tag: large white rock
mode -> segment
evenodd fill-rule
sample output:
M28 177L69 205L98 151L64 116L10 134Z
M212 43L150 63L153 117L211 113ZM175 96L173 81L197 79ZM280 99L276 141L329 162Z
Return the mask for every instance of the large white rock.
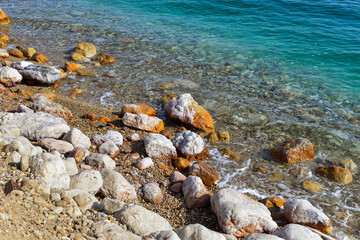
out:
M86 164L98 169L104 168L113 169L115 168L116 164L114 160L113 160L108 156L104 154L92 153L86 157L84 161Z
M137 197L136 192L133 186L118 172L114 171L110 169L103 169L101 172L103 179L104 179L103 184L101 188L101 192L106 196L114 199L121 200L137 200Z
M53 83L61 79L61 74L60 70L56 69L57 68L51 66L37 65L30 65L21 70L19 70L20 74L22 75L24 79L30 80L43 84L51 85Z
M236 240L236 238L232 236L219 233L211 230L207 228L200 224L191 224L177 230L176 232L180 239L183 240Z
M119 148L113 143L114 142L110 140L100 145L98 149L99 153L106 154L110 156L115 157L119 152Z
M287 240L303 240L307 239L312 240L322 240L322 238L317 234L313 232L305 227L298 224L289 224L284 227L285 228L279 229L274 233L277 236Z
M123 137L121 133L117 131L109 130L102 135L97 135L93 136L91 140L97 145L101 145L101 144L106 142L109 141L111 141L116 144L114 145L121 146L123 142Z
M152 133L145 137L145 150L148 156L152 158L163 158L168 159L177 158L177 154L176 149L172 142L167 138L163 135L154 133Z
M260 233L253 233L249 235L243 240L282 240L284 239L277 236L268 234ZM305 238L303 239L307 239L309 238Z
M184 196L186 204L190 206L191 207L205 207L209 205L211 196L208 190L207 190L200 177L194 176L188 176L182 185L182 189Z
M149 116L145 114L139 114L125 113L125 114L122 119L123 124L126 126L132 127L143 130L151 132L161 132L164 128L164 124L162 120L160 118Z
M11 67L16 69L17 70L22 70L28 66L31 65L33 65L33 63L26 61L16 61L11 63Z
M9 87L14 86L21 82L23 78L22 79L22 75L15 69L10 67L1 67L0 70L0 79L2 83Z
M176 148L180 153L182 155L193 155L200 154L204 149L205 144L204 143L203 139L197 134L193 132L189 131L183 131L175 135L173 142L173 143Z
M158 231L160 232L155 232L145 237L144 238L144 239L149 240L180 240L180 239L177 234L173 231Z
M117 220L121 223L126 225L132 232L140 236L145 236L150 234L154 232L163 231L172 231L172 228L168 221L156 213L148 210L140 206L135 205L124 209L114 215Z
M118 225L107 220L101 220L103 221L98 221L92 224L91 230L95 236L99 239L114 240L142 240L142 238L141 237L134 234L125 230Z
M29 157L42 153L42 151L41 147L36 147L33 145L31 143L28 139L22 136L17 136L10 133L8 134L1 134L0 137L0 150L11 153L12 152L16 151L17 152L21 155L25 155Z
M63 159L64 164L66 169L66 171L70 176L78 173L78 170L75 159L71 157L69 158Z
M217 216L220 227L224 233L232 235L238 238L243 237L255 232L273 233L277 228L277 224L272 220L270 211L266 207L266 206L233 189L226 188L218 191L211 199L211 206L212 210Z
M89 137L88 137L84 134L78 129L76 128L72 128L71 130L64 135L63 140L64 140L70 143L75 147L80 147L85 149L89 149L91 146L91 142Z
M95 193L98 192L101 187L103 183L103 179L99 171L95 170L84 170L72 176L71 175L70 188L84 190L91 193Z

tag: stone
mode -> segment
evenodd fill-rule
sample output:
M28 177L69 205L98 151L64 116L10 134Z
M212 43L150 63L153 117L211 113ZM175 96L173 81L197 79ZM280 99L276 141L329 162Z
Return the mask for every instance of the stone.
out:
M113 141L110 140L100 145L98 149L99 153L106 154L112 157L114 157L119 153L119 149L115 144Z
M19 49L15 48L12 48L8 50L9 55L19 58L23 58L23 54Z
M219 132L214 132L209 134L208 137L207 137L209 141L219 141L230 142L230 136L228 131L217 131Z
M71 55L71 59L74 61L81 61L86 59L87 58L79 53L75 53L77 52L74 53Z
M91 113L88 113L84 115L84 118L89 120L93 121L97 120L97 116L96 115Z
M76 128L72 128L71 130L64 135L63 140L68 142L72 144L75 148L80 148L89 149L91 146L91 142L89 137L88 137L78 129Z
M161 203L163 199L163 195L158 183L150 182L152 183L148 183L143 186L143 196L145 201L155 204L159 204Z
M79 194L73 197L73 198L81 211L84 212L89 209L98 209L100 204L98 200L92 195L86 192L83 192Z
M279 229L274 233L275 235L284 239L295 240L311 239L312 240L322 240L322 238L317 234L313 232L305 227L298 224L287 224L284 228L280 229Z
M175 193L179 193L182 192L182 184L183 186L182 182L178 182L173 184L172 184L170 188L170 192L171 191Z
M29 65L33 65L33 63L26 61L16 61L11 63L11 68L13 68L17 70L22 70L29 66Z
M5 185L4 191L5 195L11 194L10 193L14 190L16 190L23 191L23 190L15 181L11 179L11 180L8 181Z
M29 169L30 161L28 156L26 155L22 155L20 161L20 170L24 172L25 172Z
M0 49L0 58L8 58L10 56L8 52L6 52L8 51L4 49Z
M145 146L145 150L147 155L152 158L167 159L175 159L177 158L177 154L176 149L172 142L164 136L160 134L159 134L152 133L147 136L146 137L144 142Z
M163 130L159 133L163 135L166 137L170 140L174 140L173 139L172 135L170 131L166 129Z
M25 105L20 104L17 109L17 112L30 113L34 113L34 110L30 109L30 108L25 106Z
M321 176L323 176L337 183L342 184L347 184L351 182L352 182L352 176L351 172L347 169L333 166L326 166L322 167L317 167L315 173Z
M78 70L76 69L84 68L84 66L83 65L70 62L65 62L65 68L67 72L74 71Z
M91 138L91 141L98 145L98 146L108 141L112 141L113 143L119 147L123 144L123 137L120 132L111 130L109 130L102 135L96 135Z
M193 132L189 131L183 131L179 133L178 133L172 141L178 152L184 157L191 160L201 160L209 157L210 155L208 151L202 138L197 134Z
M123 124L126 126L133 127L138 129L157 133L161 132L164 128L164 124L162 120L156 117L152 117L145 114L139 114L125 113L125 114L122 119Z
M100 240L130 240L142 240L142 238L132 233L125 230L117 224L113 223L108 220L103 220L95 222L91 225L91 230L96 237Z
M104 180L101 190L102 194L107 197L114 199L125 201L125 200L132 201L137 200L137 197L136 192L133 186L118 172L114 171L110 169L103 169L101 172L102 175Z
M31 60L39 63L44 63L48 61L48 60L43 54L39 53L36 53L32 55Z
M115 62L115 59L109 55L105 53L100 53L98 56L98 60L101 65L102 65Z
M25 57L32 58L34 54L36 54L37 53L35 49L30 47L30 48L25 49L24 53Z
M73 117L73 116L70 110L67 108L57 103L51 101L47 98L43 96L40 96L34 100L33 103L33 108L35 112L39 112L39 111L48 113L54 116L63 118L63 119L67 120L71 120Z
M36 155L42 152L42 148L33 146L29 140L22 136L16 136L12 134L2 134L0 140L0 150L7 153L11 153L16 152L21 156L21 155L25 155L29 157Z
M301 185L302 185L302 188L312 193L314 193L321 192L323 187L324 186L320 184L315 182L309 181L303 181Z
M249 235L243 240L282 240L284 239L273 235L261 233L253 233ZM303 238L306 239L313 239L311 238ZM288 239L293 239L291 238L285 238Z
M85 58L91 58L96 55L96 48L94 44L87 42L80 42L73 50L73 52L79 54L79 55L84 57Z
M182 170L187 168L188 166L189 168L190 163L188 159L179 157L180 158L175 159L174 161L174 165L179 171L183 171Z
M236 240L236 238L234 237L216 232L209 229L200 224L191 224L177 230L176 232L180 239L183 240L232 240Z
M35 65L30 65L23 69L24 70L19 70L20 74L24 77L22 78L28 80L41 84L50 85L61 79L61 74L60 70L56 69L57 68L51 66Z
M15 69L10 67L1 67L0 70L0 82L7 87L10 87L15 86L21 82L23 78L21 74Z
M168 103L171 99L178 97L176 95L170 94L166 94L160 99L162 100L160 100L163 105L165 106L167 102Z
M57 151L61 153L65 153L70 151L74 149L73 145L65 141L53 139L51 138L43 138L45 139L41 139L39 143L41 147L47 150L48 151Z
M69 215L70 217L74 218L78 217L82 215L81 211L76 203L74 199L68 199L68 200L63 207L64 207L65 213Z
M153 240L180 240L180 239L176 233L172 231L160 231L152 233L149 235L144 237L144 239Z
M172 231L172 228L168 221L159 215L140 206L135 205L124 209L114 215L117 220L121 223L126 225L131 231L137 235L141 236L145 236L158 231Z
M103 179L99 171L95 170L84 170L76 174L71 176L70 187L72 189L78 189L86 191L90 193L96 193L99 191L103 184Z
M125 104L121 110L121 115L123 116L126 114L124 113L141 114L145 114L149 116L156 116L156 113L154 109L150 106L146 104L142 103L137 103L133 104Z
M342 167L347 169L353 173L357 173L358 166L357 165L353 160L349 158L344 158L346 159L342 159L338 161L338 164Z
M206 164L202 162L197 162L193 164L192 165L189 170L188 174L191 175L200 177L203 182L205 185L206 186L212 186L219 178L219 174L212 168Z
M285 141L285 142L279 145L271 151L271 155L276 159L283 163L292 164L302 161L307 160L313 160L314 158L314 149L312 144L309 140L305 139L295 139L293 140Z
M165 110L166 116L170 119L178 121L192 126L206 132L213 132L214 128L213 121L209 113L194 100L190 94L181 94L180 96L171 99L165 106Z
M92 153L86 157L84 161L87 164L95 168L99 169L104 168L113 169L116 167L116 163L108 156L104 154Z
M226 188L217 191L211 199L211 208L217 217L221 229L224 233L232 235L238 238L242 238L247 236L252 233L258 232L259 233L273 233L277 228L277 224L272 220L270 211L262 204L256 201L234 189Z
M210 204L210 200L211 196L209 191L208 191L200 178L196 176L190 176L186 178L187 179L183 182L182 189L184 195L185 201L185 202L188 206L196 208L209 206L208 205Z
M311 227L317 229L322 232L327 233L331 232L331 223L329 218L321 211L313 206L309 201L300 199L296 199L292 200L288 200L284 205L284 209L286 222L299 224Z
M279 208L283 207L283 205L286 201L286 200L276 197L269 197L260 201L262 203L268 208L275 207Z
M90 69L82 68L80 68L76 70L76 74L82 76L92 76L96 75L96 72Z
M135 133L133 134L126 139L130 142L132 142L139 141L140 139L140 138L139 134Z
M10 22L10 20L3 10L0 8L0 25L9 24Z
M6 48L6 44L4 42L0 41L0 49Z
M4 33L0 33L0 42L7 43L9 42L9 37ZM1 14L1 8L0 10L0 16Z
M126 207L126 203L120 200L114 199L112 199L108 197L107 197L103 199L102 198L101 207L107 215L108 214L114 214L114 213L123 209Z
M136 164L136 167L141 170L144 170L145 169L154 167L154 164L151 158L147 157L142 159Z
M66 153L65 156L68 157L74 158L76 162L80 162L81 161L89 154L87 150L83 148L77 147L73 149L73 150Z
M229 159L235 160L239 160L242 159L242 155L232 151L231 150L227 148L224 148L220 150L220 154L224 156L225 155L229 157Z
M71 176L77 174L78 172L78 170L75 159L71 157L69 158L63 159L67 174Z
M172 184L185 181L186 180L186 176L181 173L177 171L173 171L171 175L170 176L170 180L171 184Z

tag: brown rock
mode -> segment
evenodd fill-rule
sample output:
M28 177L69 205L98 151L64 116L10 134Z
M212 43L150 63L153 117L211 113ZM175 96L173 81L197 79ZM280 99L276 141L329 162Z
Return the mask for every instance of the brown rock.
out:
M181 132L186 131L188 130L184 127L180 127L176 129L176 133L180 133Z
M89 120L94 121L98 118L97 117L96 115L91 113L86 113L88 114L85 114L84 118Z
M25 52L25 50L22 46L18 45L17 47L16 45L16 49L20 50L23 54Z
M348 169L332 166L328 167L318 167L315 172L317 174L325 177L340 184L347 184L351 182L352 180L352 176L351 172Z
M74 158L76 162L78 162L82 161L85 157L87 150L85 148L79 147L78 147L74 148L74 149L70 151L65 154L66 157L70 157Z
M224 156L225 155L229 157L230 159L235 160L240 160L242 157L243 156L239 154L234 152L227 148L224 148L220 150L220 154Z
M171 191L175 193L180 193L182 190L182 182L176 182L178 183L174 183L170 188L170 192Z
M6 34L2 33L0 33L0 42L7 43L9 42L9 38ZM0 11L1 13L1 9Z
M124 116L125 113L141 114L145 114L149 116L156 116L156 113L154 109L150 106L146 104L142 103L137 103L133 104L128 104L123 107L121 111L121 115Z
M44 63L48 61L48 60L43 54L39 53L35 53L31 58L31 60L32 60L39 63Z
M261 167L257 168L252 169L253 172L258 172L264 174L266 174L268 171L265 169Z
M55 150L61 153L65 153L73 150L74 148L72 144L68 142L61 140L52 139L48 138L44 138L46 139L41 139L39 143L41 147L49 151L51 151Z
M7 24L11 23L10 22L10 20L0 7L0 25Z
M102 123L109 123L113 121L109 118L104 116L102 116L98 121Z
M26 50L25 48L24 55L25 57L32 58L35 53L36 55L36 50L33 48L27 48Z
M208 206L210 204L210 200L211 196L210 193L202 182L202 181L199 177L195 176L190 176L183 182L182 187L182 189L184 196L185 201L188 206L197 208L204 207Z
M219 132L210 133L208 136L208 140L211 141L219 141L230 142L230 136L228 131L217 131Z
M279 145L274 149L271 151L271 155L278 160L284 163L291 164L305 160L313 160L314 158L314 149L312 144L309 140L305 139L296 139L288 141L287 141Z
M179 182L181 183L186 180L186 176L181 173L177 171L173 171L171 175L170 176L170 180L171 184L179 183Z
M166 129L163 130L159 133L163 135L166 137L170 140L174 139L173 138L172 135L170 131Z
M12 48L8 50L9 55L19 58L23 58L23 54L19 49L15 48Z
M197 176L200 177L204 184L204 185L208 186L212 186L219 178L219 174L212 168L203 162L196 162L191 166L189 171L189 175Z
M5 190L4 188L5 195L7 195L13 191L14 190L18 190L23 191L21 187L13 180L9 180L5 185Z
M4 85L0 83L0 90L4 91L8 90L7 89Z
M94 44L87 42L81 42L75 47L73 51L81 56L83 56L85 58L90 58L96 55L96 48Z
M175 98L178 96L171 94L166 94L160 99L162 100L160 100L163 105L164 105L173 98Z
M281 208L286 201L280 198L276 197L269 197L267 198L259 201L262 203L268 208L274 207Z
M91 76L96 75L96 72L90 69L82 68L80 68L76 70L77 75L84 76Z
M65 67L66 71L70 72L71 71L75 71L81 68L83 68L83 65L70 62L65 62Z
M281 173L277 172L274 172L274 173L267 175L266 178L280 181L284 179L284 177Z
M180 171L187 168L190 164L189 160L185 159L187 158L182 158L180 157L174 160L174 166L180 170Z
M307 191L314 193L321 192L321 191L323 187L324 186L320 184L315 182L307 181L303 181L302 184L302 188Z
M98 60L101 65L102 65L115 62L115 59L107 54L103 53L100 53L98 57Z

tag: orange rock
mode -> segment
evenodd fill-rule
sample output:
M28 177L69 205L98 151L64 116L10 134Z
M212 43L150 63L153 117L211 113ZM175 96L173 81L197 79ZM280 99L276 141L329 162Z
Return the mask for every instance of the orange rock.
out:
M273 207L281 208L286 201L287 200L280 199L282 198L274 197L269 197L267 198L259 201L262 203L268 208Z
M287 141L279 145L274 149L271 151L271 155L278 160L284 163L291 164L305 160L313 160L314 158L314 149L312 144L309 140L305 139L297 139L293 140Z
M48 60L43 54L39 53L35 53L31 58L31 60L32 60L39 63L44 63L48 61Z
M52 83L54 84L50 85L52 88L58 88L60 86L56 83Z
M77 75L84 76L91 76L96 75L96 72L90 69L80 68L76 70Z
M6 47L6 44L5 43L0 41L0 47L1 49Z
M149 116L156 116L156 113L154 109L150 106L146 104L142 103L137 103L133 104L128 104L124 106L121 110L121 114L122 116L126 113L141 114L145 114Z
M203 162L196 162L191 166L189 171L189 175L197 176L200 177L204 184L204 185L208 186L212 186L219 178L219 176L218 172Z
M219 141L230 142L230 136L228 131L217 131L219 132L214 132L208 135L208 137L207 137L209 141Z
M166 129L163 130L159 133L163 135L166 137L171 140L173 139L172 135L170 131Z
M98 121L102 123L108 123L112 121L110 118L104 116L102 117L98 120Z
M19 49L15 48L12 48L8 50L9 55L19 58L23 58L23 54Z
M4 33L0 33L0 42L7 43L9 42L9 37L5 34Z
M10 22L10 20L0 7L0 25L7 24L11 23Z
M317 174L325 177L340 184L347 184L351 182L352 180L352 176L351 172L348 169L332 166L328 167L318 167L315 172Z
M115 59L112 57L104 53L100 53L98 57L98 60L101 65L102 65L115 62Z
M70 62L65 62L65 67L66 71L75 71L80 68L83 68L83 65Z
M180 157L174 160L174 166L180 170L178 171L180 171L188 167L190 164L189 160L185 159L187 158L182 158Z
M37 51L33 48L29 48L25 49L24 53L25 57L31 58L36 52Z

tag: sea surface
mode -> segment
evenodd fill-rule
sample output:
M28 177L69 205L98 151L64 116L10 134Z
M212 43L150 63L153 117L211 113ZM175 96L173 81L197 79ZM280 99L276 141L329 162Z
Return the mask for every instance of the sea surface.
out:
M82 0L13 0L1 2L0 6L12 20L11 26L0 28L20 41L11 45L31 46L44 53L54 65L63 65L78 42L87 41L94 43L99 51L107 53L116 58L115 64L95 68L90 61L87 65L98 73L96 77L77 77L72 76L60 83L60 90L67 94L75 87L85 89L85 94L78 94L79 99L119 110L126 103L145 102L155 107L161 118L165 118L160 99L165 94L189 93L212 114L217 130L229 130L231 137L231 143L207 143L212 156L207 162L221 174L219 186L230 186L258 197L276 196L286 198L306 198L332 218L333 236L339 239L360 238L360 183L358 170L353 171L353 182L347 185L338 185L314 174L316 167L326 165L339 165L341 160L350 158L360 167L360 3L354 0L265 0L250 1L242 0ZM314 161L290 166L286 166L273 161L269 156L269 149L289 138L307 138L313 142L316 156ZM323 184L323 191L311 194L300 187L304 179ZM242 160L234 161L221 156L217 150L226 147L243 155ZM261 167L267 169L269 173L261 174L251 170Z

